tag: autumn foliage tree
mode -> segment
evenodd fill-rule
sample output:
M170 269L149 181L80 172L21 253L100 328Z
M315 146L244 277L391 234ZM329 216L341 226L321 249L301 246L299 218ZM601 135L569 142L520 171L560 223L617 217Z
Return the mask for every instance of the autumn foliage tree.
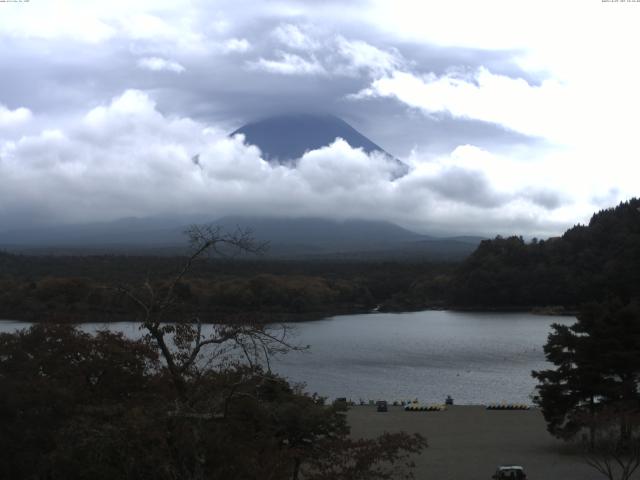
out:
M156 352L143 342L125 339L122 335L104 331L93 336L64 325L35 325L28 330L0 335L0 442L0 478L125 478L129 475L140 475L151 468L166 452L156 440L158 426L150 421L162 407L153 401L160 394L162 387L157 376L158 358ZM147 448L149 444L157 445L154 449Z
M344 412L320 398L305 394L282 379L256 366L240 365L219 369L202 369L198 376L185 379L184 392L178 391L171 375L158 359L157 351L146 342L129 340L118 334L107 332L90 335L73 327L41 324L13 334L0 334L0 423L0 478L69 479L256 479L260 478L285 479L374 479L411 478L411 456L427 446L423 437L403 433L389 434L373 440L351 439Z

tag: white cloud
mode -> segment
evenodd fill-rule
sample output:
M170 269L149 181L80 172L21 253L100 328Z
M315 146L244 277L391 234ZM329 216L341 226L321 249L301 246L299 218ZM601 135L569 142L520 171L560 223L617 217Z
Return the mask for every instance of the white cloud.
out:
M104 19L96 15L90 5L76 4L72 2L55 1L32 5L18 5L14 8L4 9L0 18L0 36L6 36L18 38L54 40L66 39L93 44L102 43L112 38L117 34L117 30Z
M24 123L30 120L32 116L31 112L28 108L20 107L14 110L11 110L4 106L5 105L0 104L0 127L11 127L19 125Z
M357 77L364 73L370 76L375 77L389 73L401 67L406 63L400 54L394 49L388 51L380 49L362 40L350 40L340 35L319 34L318 39L303 33L298 25L286 24L278 27L272 32L272 36L276 37L280 43L305 54L279 51L275 60L262 58L247 63L252 69L267 71L273 73L296 75L323 75Z
M373 0L373 5L363 13L369 23L398 41L413 42L434 47L459 47L472 50L478 54L508 54L521 70L520 74L501 75L489 68L475 70L470 77L422 75L429 66L384 77L361 94L389 96L427 112L445 112L462 117L490 121L527 134L541 136L551 141L552 146L527 152L549 168L546 173L554 181L561 179L573 196L576 190L592 189L599 198L614 186L623 195L638 194L628 178L640 175L637 165L640 151L635 130L637 113L640 109L640 97L637 93L640 82L640 70L631 59L636 57L640 10L634 2L585 2L580 0L524 2L493 0L482 2L467 0L438 4L427 2ZM570 184L582 184L582 188Z
M401 56L397 51L384 51L366 42L359 40L348 40L339 34L335 39L337 51L348 63L344 69L354 71L365 70L370 72L375 75L381 75L385 73L391 72L401 67L405 63Z
M402 40L442 46L451 46L487 50L504 50L521 51L533 48L560 48L569 42L579 44L582 36L589 33L599 40L592 30L595 23L608 30L616 30L618 26L626 28L633 24L638 12L632 8L620 9L616 6L604 5L599 2L585 2L581 0L566 0L561 3L550 0L540 0L536 2L513 2L509 0L487 0L480 2L473 0L459 0L445 3L419 2L412 0L372 0L368 8L362 11L363 19L386 34ZM580 15L580 21L575 21L576 15Z
M128 15L117 16L110 21L118 28L119 37L131 40L135 46L134 50L147 51L151 53L164 52L165 55L177 52L188 55L203 55L208 53L212 47L212 42L205 34L194 19L184 14L177 14L177 18L166 17L156 14L142 11Z
M177 62L169 60L164 59L159 57L143 57L138 62L138 66L141 68L153 71L169 71L177 73L181 73L186 70L182 65Z
M243 53L248 51L251 49L251 45L249 41L244 38L230 38L222 43L222 50L226 53Z
M135 15L123 16L120 20L121 27L128 37L136 39L153 39L174 37L176 34L176 29L174 26L158 16L147 13L140 13Z
M504 127L528 135L542 137L562 142L565 138L563 134L566 130L569 111L573 106L570 102L571 96L564 86L553 80L546 80L539 86L531 85L521 78L517 79L493 73L482 67L468 75L450 74L439 76L432 73L423 76L401 71L395 71L388 76L383 76L373 81L370 87L351 97L353 98L382 97L392 97L411 107L418 108L429 114L445 112L457 117L479 120L498 124Z
M100 215L194 208L206 200L232 208L311 213L375 215L410 225L431 225L512 232L520 225L537 232L587 219L592 211L637 194L640 148L637 139L640 73L636 63L640 9L631 2L540 1L527 3L499 0L434 3L409 0L358 2L258 2L221 0L212 8L205 2L184 3L167 0L92 2L84 0L54 0L1 9L0 38L7 47L0 59L4 82L0 102L24 107L0 111L0 206L4 217L26 205L41 216L91 218L89 210L81 215L81 202L101 207ZM348 103L338 101L347 93L360 91L359 98L387 98L350 106L380 144L392 141L429 145L430 135L450 136L445 127L410 134L413 119L423 111L431 124L474 128L476 119L547 140L511 148L508 139L489 152L472 145L450 146L451 154L435 158L433 150L415 156L415 170L403 180L390 181L383 166L372 161L369 171L361 169L367 159L338 143L318 153L299 170L273 167L261 161L260 154L189 118L228 115L228 123L298 104L349 111ZM162 59L164 69L174 58L203 75L141 75L130 56ZM183 117L162 116L148 96L134 91L80 116L77 110L104 100L103 96L140 84L157 94L161 106ZM202 153L202 170L187 161L196 153ZM163 176L179 164L188 174ZM297 75L317 76L323 81L301 82ZM274 199L291 197L296 205L283 206ZM343 189L350 174L362 181ZM290 76L265 79L263 71ZM245 56L222 54L256 52L248 63ZM447 188L448 183L468 185L466 190ZM500 130L483 124L481 132ZM228 196L207 196L216 189ZM182 199L173 205L165 196ZM410 107L408 116L397 105Z
M344 189L349 190L381 181L390 182L394 176L397 167L393 161L381 154L375 154L367 155L362 149L353 149L344 139L338 138L332 144L316 150L305 153L299 161L296 170L314 190L321 192Z
M230 139L223 131L187 118L162 115L148 94L135 90L128 90L107 104L95 108L78 117L66 129L48 130L12 142L0 140L0 221L5 227L25 218L35 221L96 221L128 216L205 213L214 217L226 214L278 214L286 216L320 216L336 218L365 218L395 221L411 228L434 233L512 233L517 226L539 235L557 233L558 225L573 225L576 213L593 206L558 202L554 199L555 186L551 185L544 191L535 190L537 177L528 178L528 167L510 167L519 173L520 181L516 184L504 182L502 166L506 160L472 146L461 147L448 156L427 161L418 157L412 158L413 170L404 177L394 180L395 164L383 155L365 153L338 139L330 145L307 153L292 167L268 164L256 147L245 144L241 135ZM197 164L191 160L199 155Z
M247 62L248 68L254 70L262 70L271 73L287 75L326 75L327 72L321 63L313 56L307 60L298 55L284 52L279 52L277 60L272 60L261 58L256 61Z
M284 24L278 26L272 33L273 37L277 39L281 43L292 49L302 50L303 51L311 51L319 49L321 47L321 43L310 36L303 32L299 26L292 24Z

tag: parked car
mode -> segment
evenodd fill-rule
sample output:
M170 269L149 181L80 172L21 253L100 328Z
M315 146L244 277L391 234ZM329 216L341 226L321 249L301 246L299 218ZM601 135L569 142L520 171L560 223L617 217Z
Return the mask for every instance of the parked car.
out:
M378 401L376 404L377 408L377 412L387 412L388 410L388 405L387 401Z
M522 466L514 465L504 465L498 467L495 474L491 477L495 480L526 480L527 477Z

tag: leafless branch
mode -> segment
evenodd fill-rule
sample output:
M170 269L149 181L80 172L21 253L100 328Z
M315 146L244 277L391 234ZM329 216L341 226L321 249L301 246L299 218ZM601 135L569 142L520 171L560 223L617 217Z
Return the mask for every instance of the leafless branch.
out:
M273 354L302 349L287 340L288 329L282 327L280 334L273 333L266 325L238 321L230 324L215 324L210 335L204 336L200 317L196 316L187 321L177 321L166 317L179 300L176 289L193 268L196 261L209 254L213 253L219 256L226 256L228 251L242 253L259 254L265 251L267 244L255 242L250 230L238 228L233 233L226 233L219 227L211 225L193 225L185 233L188 237L190 251L183 265L164 287L156 285L147 277L141 286L142 294L137 293L134 289L124 285L119 286L115 289L123 294L139 308L143 314L141 328L146 330L159 349L179 390L183 388L188 377L198 376L198 367L205 348L214 346L212 356L235 349L243 354L247 363L253 368L264 360L269 371L271 366L269 358Z
M586 464L593 468L610 480L628 480L640 466L640 437L638 433L638 412L620 412L612 409L604 413L597 419L598 425L598 434L593 443L589 442L583 444L583 458ZM621 418L628 422L626 426L631 427L629 438L623 438L619 429Z

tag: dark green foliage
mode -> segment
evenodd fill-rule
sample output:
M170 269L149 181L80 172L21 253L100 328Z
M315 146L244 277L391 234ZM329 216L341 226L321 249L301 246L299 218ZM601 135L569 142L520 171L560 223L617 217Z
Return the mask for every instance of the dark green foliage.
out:
M129 455L142 445L133 445L129 433L138 420L136 413L141 406L148 404L158 387L151 373L157 366L157 355L144 344L127 340L118 334L103 332L93 337L66 326L34 326L28 331L0 335L0 423L2 427L0 435L0 478L43 478L55 474L55 478L108 478L88 475L68 476L78 458L87 456L83 471L92 468L89 459L92 455ZM126 462L123 458L122 468L129 468Z
M639 296L640 289L640 200L635 198L610 209L601 211L593 216L588 226L576 226L570 229L561 237L526 243L520 236L483 241L478 248L456 271L451 285L452 301L455 305L485 307L522 307L556 305L574 308L588 301L601 301L613 296L626 301Z
M569 327L555 324L545 347L545 353L548 360L555 365L555 369L533 372L533 376L539 380L539 402L551 433L562 438L571 438L585 428L590 430L590 438L595 439L595 429L602 427L601 417L605 414L610 417L612 412L617 412L615 418L619 426L621 439L630 434L623 418L627 415L640 413L640 307L637 303L627 304L612 301L605 304L587 304L581 311L575 324Z

